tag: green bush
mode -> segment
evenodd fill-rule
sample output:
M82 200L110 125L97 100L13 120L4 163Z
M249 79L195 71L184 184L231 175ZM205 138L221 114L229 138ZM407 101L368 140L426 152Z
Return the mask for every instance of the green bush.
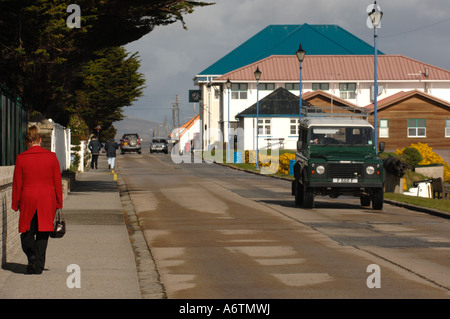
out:
M423 158L419 151L415 148L410 147L405 149L402 155L403 160L411 167L413 168L419 164L423 159Z

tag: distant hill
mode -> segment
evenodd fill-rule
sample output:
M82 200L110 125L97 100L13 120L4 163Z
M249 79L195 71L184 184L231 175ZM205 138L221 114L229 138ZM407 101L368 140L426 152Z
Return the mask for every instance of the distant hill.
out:
M123 134L130 133L137 133L143 141L149 141L153 136L153 131L155 131L155 135L158 135L158 128L162 123L150 121L144 119L131 117L127 117L121 121L113 123L113 126L117 129L117 133L115 137L116 141L120 140ZM160 134L163 134L162 130Z

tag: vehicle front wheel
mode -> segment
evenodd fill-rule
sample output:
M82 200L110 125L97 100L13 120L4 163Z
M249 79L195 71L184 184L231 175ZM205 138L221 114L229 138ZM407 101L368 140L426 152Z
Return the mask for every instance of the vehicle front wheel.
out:
M371 202L371 199L369 195L362 195L361 194L360 199L361 206L370 206Z
M303 190L303 196L304 198L303 203L303 207L306 208L313 208L314 206L314 193L312 190L312 189L307 188Z
M294 189L295 199L295 204L298 206L302 206L303 204L304 197L303 194L303 185L301 184L297 181L294 181L295 185L292 185L296 188Z
M372 197L372 206L374 210L382 210L384 201L384 193L383 188L378 188L374 190Z

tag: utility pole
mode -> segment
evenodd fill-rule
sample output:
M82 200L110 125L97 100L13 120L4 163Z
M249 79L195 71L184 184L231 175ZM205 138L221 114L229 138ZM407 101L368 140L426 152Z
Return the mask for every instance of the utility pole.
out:
M176 127L175 116L175 105L173 102L172 107L172 125L173 125L172 129L173 131Z
M180 127L179 112L179 104L178 95L176 95L176 102L177 118L177 127Z

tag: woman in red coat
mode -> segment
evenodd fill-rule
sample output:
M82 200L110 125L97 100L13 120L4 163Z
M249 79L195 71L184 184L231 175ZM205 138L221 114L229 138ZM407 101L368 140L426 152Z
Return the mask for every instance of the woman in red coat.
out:
M62 208L62 187L60 167L55 153L49 151L41 147L41 138L38 132L38 127L32 126L27 133L26 142L29 148L28 150L18 155L16 160L13 178L12 205L12 209L16 211L20 210L19 223L19 231L21 234L21 240L22 248L28 259L27 273L41 274L44 268L46 251L49 236L53 229L53 225L56 209Z

